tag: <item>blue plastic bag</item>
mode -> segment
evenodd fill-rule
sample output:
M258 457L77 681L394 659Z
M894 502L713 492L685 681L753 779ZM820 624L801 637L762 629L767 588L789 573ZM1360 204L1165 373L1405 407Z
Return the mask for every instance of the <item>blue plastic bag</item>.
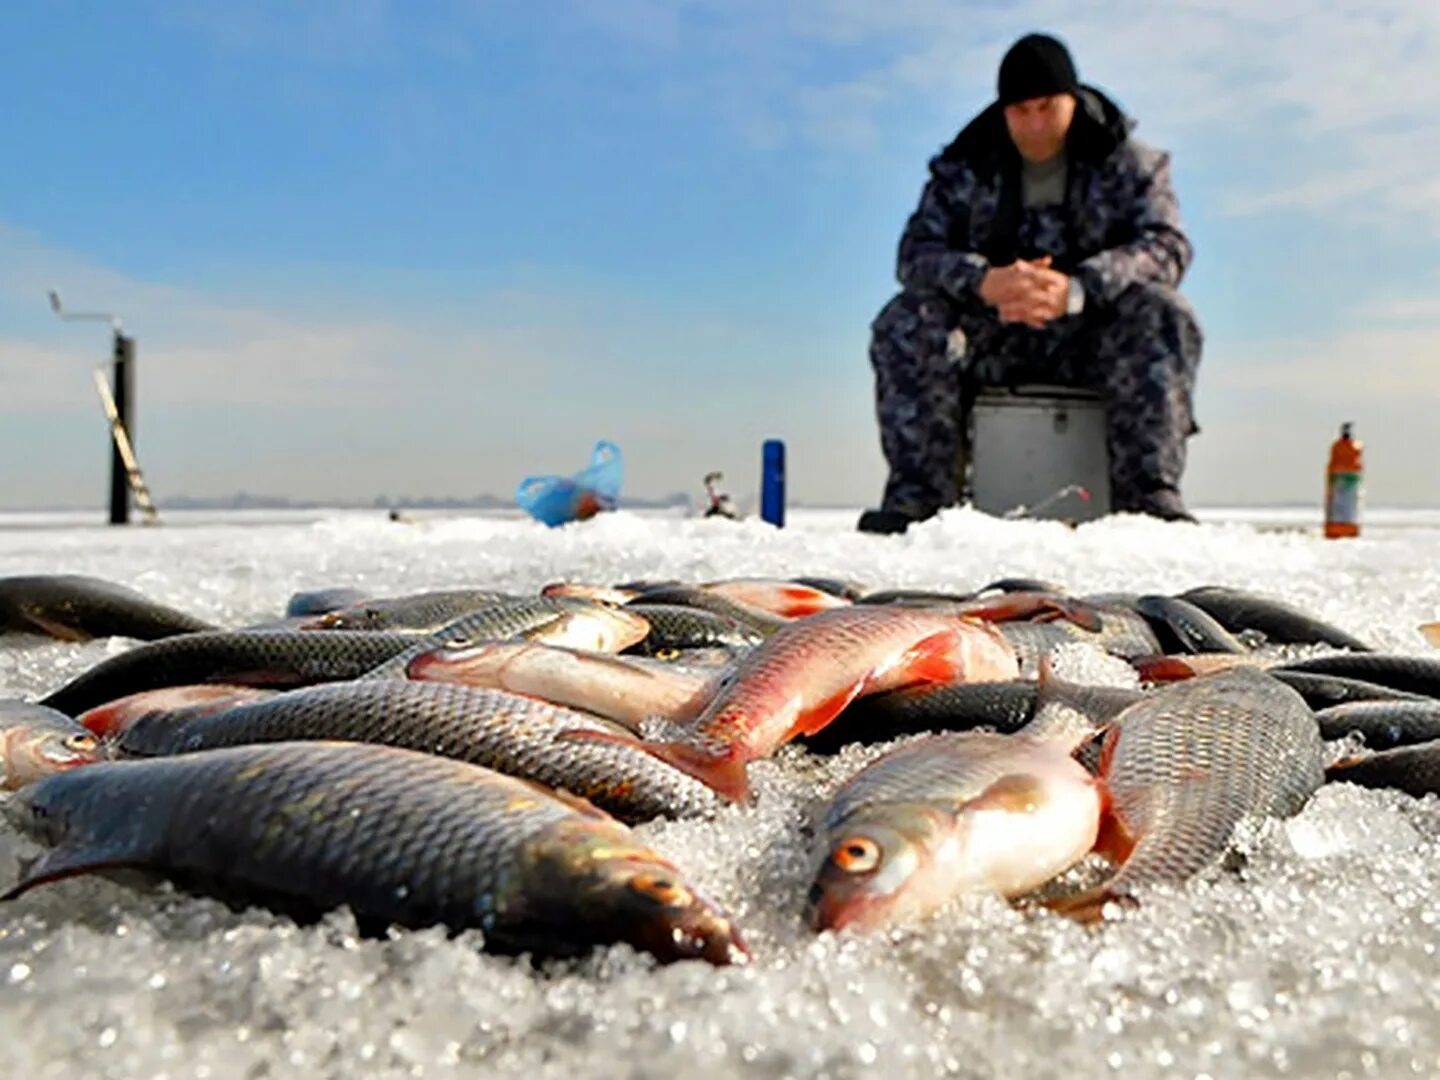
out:
M589 518L600 512L616 509L623 475L620 449L616 444L602 439L595 446L590 463L586 468L570 477L555 476L530 476L521 481L516 491L516 503L534 518L551 527Z

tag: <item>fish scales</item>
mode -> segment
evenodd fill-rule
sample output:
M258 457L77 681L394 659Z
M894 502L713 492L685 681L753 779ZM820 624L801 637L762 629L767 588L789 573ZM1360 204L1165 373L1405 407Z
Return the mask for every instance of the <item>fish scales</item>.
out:
M1120 713L1106 737L1101 766L1114 816L1135 845L1106 888L1117 895L1143 884L1182 881L1216 861L1229 846L1236 826L1246 817L1287 816L1296 812L1323 780L1323 745L1313 715L1297 693L1254 669L1240 668L1155 691Z
M1440 739L1440 701L1422 699L1393 701L1377 700L1352 702L1317 711L1315 715L1322 737L1326 739L1338 739L1358 731L1369 750L1382 750Z
M472 765L399 749L345 743L286 743L221 750L175 758L108 764L49 778L19 794L8 813L50 847L9 896L69 873L136 865L165 873L185 886L231 899L257 899L283 911L310 913L348 905L363 925L479 927L490 948L565 956L607 942L626 941L667 961L696 956L721 964L744 958L743 945L726 917L683 884L673 866L643 846L626 827L584 803L561 800L537 785Z
M140 719L120 738L119 749L129 755L165 755L256 743L336 739L398 747L453 758L531 780L581 796L625 820L702 815L715 811L719 797L701 782L631 745L585 740L556 740L556 734L578 730L613 732L622 730L593 716L510 692L446 683L379 680L340 683L291 692L178 723L168 716Z
M1417 797L1440 792L1440 739L1394 747L1360 757L1344 759L1326 770L1327 780L1351 783L1366 787L1395 789Z
M1335 675L1375 683L1401 691L1431 697L1440 697L1440 660L1433 656L1369 653L1340 653L1317 656L1284 664L1283 670L1294 672Z
M218 681L269 686L291 686L356 678L415 643L413 635L354 631L316 632L292 630L216 631L182 635L142 645L102 661L43 699L41 703L72 716L134 693L175 686Z
M638 601L627 605L627 610L643 616L650 625L650 633L641 641L627 650L647 656L670 651L721 646L743 648L754 646L763 640L764 635L736 619L699 608L680 605L643 603Z
M1012 737L1001 733L969 732L938 734L918 740L889 753L859 771L839 789L825 810L822 826L831 830L862 808L876 803L900 801L934 801L957 805L979 793L990 784L1013 771L1016 742Z
M503 601L520 599L495 590L469 589L451 589L412 594L407 596L369 599L342 609L323 614L312 623L317 629L344 629L377 631L405 629L432 632L471 612Z
M1232 632L1251 630L1262 633L1270 644L1326 644L1359 652L1370 651L1369 645L1348 632L1333 626L1286 602L1269 596L1221 586L1206 586L1191 589L1178 595L1183 599L1201 608Z
M921 732L956 731L988 726L1006 734L1017 732L1033 719L1039 687L1033 679L974 683L933 684L904 688L864 697L851 704L826 728L801 740L812 752L833 753L849 743L871 744Z
M1115 656L1125 659L1152 656L1162 651L1160 641L1147 621L1136 613L1117 608L1104 608L1099 611L1101 629L1093 632L1066 620L1042 622L1010 622L999 624L998 629L1016 651L1022 672L1033 675L1037 670L1041 659L1057 645L1075 642L1092 644Z
M561 596L537 596L491 603L463 615L430 634L407 640L407 646L365 674L368 679L404 679L409 661L438 647L464 648L481 643L523 637L547 637L550 633L562 634L568 626L584 624L594 627L597 637L618 635L620 648L644 637L649 628L642 617L593 601ZM586 647L599 647L603 642L597 640ZM555 637L558 643L578 643Z

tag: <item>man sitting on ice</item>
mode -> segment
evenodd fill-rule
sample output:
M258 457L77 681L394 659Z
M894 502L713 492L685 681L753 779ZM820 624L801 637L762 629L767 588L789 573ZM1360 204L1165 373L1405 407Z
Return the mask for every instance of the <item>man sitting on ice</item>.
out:
M1129 136L1131 121L1100 91L1080 84L1066 46L1051 36L1031 34L1014 43L999 67L998 100L974 118L930 164L930 178L899 242L898 276L902 289L873 320L871 350L882 446L890 470L881 508L862 515L858 527L869 532L898 532L958 501L957 467L970 405L979 387L1038 382L1091 388L1106 404L1112 507L1168 519L1192 520L1179 497L1187 437L1195 432L1191 402L1203 337L1194 312L1176 290L1193 252L1180 223L1167 154Z

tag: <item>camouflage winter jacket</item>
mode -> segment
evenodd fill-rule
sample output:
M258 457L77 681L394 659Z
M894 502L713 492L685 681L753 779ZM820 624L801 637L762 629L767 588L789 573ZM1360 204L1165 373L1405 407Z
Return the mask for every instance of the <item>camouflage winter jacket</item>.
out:
M1055 268L1080 278L1088 303L1112 303L1129 284L1146 282L1177 287L1193 253L1180 222L1178 204L1171 185L1168 154L1129 136L1131 123L1111 100L1092 88L1082 88L1067 142L1066 215L1068 253L1056 257ZM994 103L969 123L948 147L930 162L931 177L899 243L898 278L907 291L941 291L961 300L973 294L988 268L1047 253L1020 249L1020 159L1008 134L1000 106Z

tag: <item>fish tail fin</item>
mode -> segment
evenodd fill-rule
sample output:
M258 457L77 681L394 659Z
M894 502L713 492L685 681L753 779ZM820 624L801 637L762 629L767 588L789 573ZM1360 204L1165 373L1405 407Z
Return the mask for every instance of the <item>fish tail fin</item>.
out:
M571 729L556 736L557 740L599 742L641 750L696 779L730 801L740 803L750 802L751 794L745 762L734 756L717 756L689 743L642 740L625 734L587 729Z
M1031 720L1020 732L1025 735L1060 740L1073 748L1106 731L1125 708L1143 696L1141 691L1109 686L1075 683L1056 673L1054 665L1055 650L1051 649L1040 658L1036 701ZM1099 652L1093 646L1075 645L1066 647Z

